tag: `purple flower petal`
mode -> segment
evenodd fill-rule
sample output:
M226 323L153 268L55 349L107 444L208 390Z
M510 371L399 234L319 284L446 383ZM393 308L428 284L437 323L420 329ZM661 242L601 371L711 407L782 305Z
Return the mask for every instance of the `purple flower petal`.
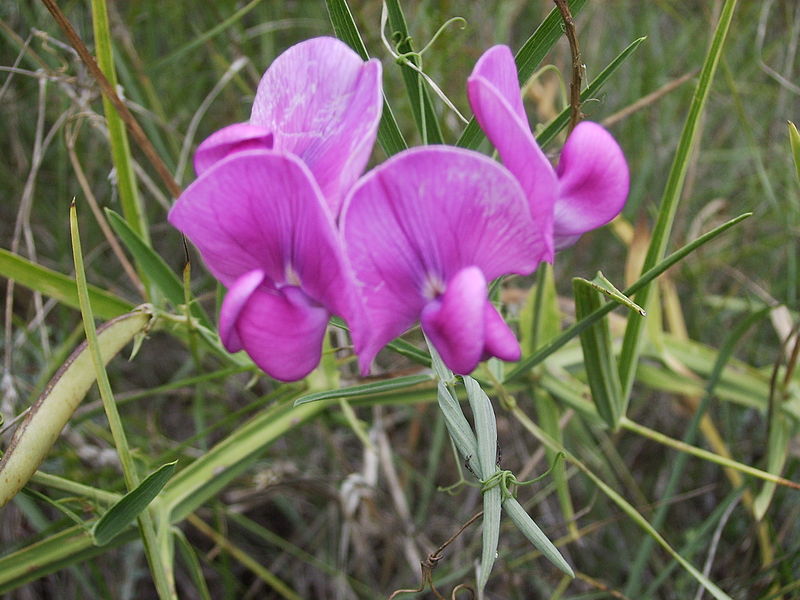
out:
M485 334L484 353L485 356L495 356L505 361L518 361L521 356L521 349L517 340L512 331L492 304L487 301L484 305L484 330Z
M262 285L252 292L238 312L234 327L243 347L258 366L273 378L286 381L302 379L316 367L320 360L322 343L330 315L325 308L314 302L299 288L291 286L276 290Z
M624 205L629 191L629 173L626 161L621 149L612 136L602 126L585 120L575 128L568 138L562 151L557 170L559 181L559 195L555 208L555 234L559 239L560 245L569 245L574 237L608 223L620 212Z
M337 213L345 194L364 170L376 138L382 107L381 78L381 63L375 59L365 62L344 43L333 38L322 37L309 40L291 47L277 58L265 73L259 85L251 115L250 123L274 132L274 149L299 155L310 168L333 211Z
M481 358L484 346L484 308L487 303L488 288L484 277L480 269L473 266L460 270L447 284L447 288L444 294L428 303L422 310L420 319L423 330L436 348L445 364L457 374L468 374L474 370Z
M445 146L429 146L407 150L396 155L363 177L345 202L341 222L345 244L365 302L368 330L354 332L362 370L366 370L380 348L411 326L428 303L445 293L451 279L464 268L477 267L488 281L507 273L528 274L537 266L541 249L522 189L507 170L481 154ZM480 341L479 349L483 349L483 333L475 332Z
M552 225L553 221L553 208L558 190L557 178L554 170L533 137L523 108L515 63L508 46L495 46L484 53L477 63L468 81L468 97L476 118L489 139L497 149L504 164L517 178L526 194L537 232L541 239L542 251L537 259L551 261L553 257Z
M263 271L256 269L245 274L238 278L228 291L225 297L221 308L219 322L219 332L222 345L230 352L238 352L244 348L235 326L243 309L254 292L264 282L265 276Z
M186 189L170 211L169 221L186 235L199 250L208 268L226 287L233 287L243 275L258 269L273 287L298 286L311 298L333 313L350 320L359 318L359 303L354 291L352 275L344 256L340 237L329 211L309 170L299 158L271 151L247 151L236 153L217 163Z
M194 166L198 177L214 164L235 152L250 150L268 150L273 148L273 134L266 129L247 123L238 123L217 131L204 140L198 147L194 156Z

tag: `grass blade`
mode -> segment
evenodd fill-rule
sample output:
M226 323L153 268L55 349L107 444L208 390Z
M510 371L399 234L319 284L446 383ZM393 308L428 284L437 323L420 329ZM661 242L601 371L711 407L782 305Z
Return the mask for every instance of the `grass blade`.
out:
M623 398L612 344L609 324L607 319L602 319L592 326L583 330L580 335L586 373L592 397L598 412L612 431L618 431L621 416L625 414L625 403ZM603 303L600 292L587 281L580 278L573 278L573 289L575 301L576 319L581 320L601 308Z
M645 272L657 265L665 253L673 223L680 199L692 152L697 140L699 121L705 107L709 93L736 4L736 0L726 0L720 15L711 44L705 58L698 82L668 177L656 223L642 269ZM630 315L619 359L620 378L624 397L627 398L630 394L641 348L645 318L635 315ZM642 306L647 306L651 286L645 285L636 296L637 303Z
M433 379L431 375L417 375L403 376L376 382L353 386L347 388L323 391L305 395L299 398L294 402L294 406L298 406L323 400L339 399L350 398L382 393L412 387L424 383L430 383Z
M40 292L46 296L53 298L66 305L75 308L80 307L75 280L69 277L26 259L5 249L0 248L0 276L10 279L32 290ZM100 288L93 286L87 286L88 293L96 315L103 319L112 319L129 312L134 308L133 304Z
M115 170L120 199L125 219L134 231L149 245L149 233L146 219L138 193L126 128L122 119L109 99L103 96L103 107L108 127L113 165ZM98 67L114 89L117 85L107 9L105 0L92 0L92 18Z

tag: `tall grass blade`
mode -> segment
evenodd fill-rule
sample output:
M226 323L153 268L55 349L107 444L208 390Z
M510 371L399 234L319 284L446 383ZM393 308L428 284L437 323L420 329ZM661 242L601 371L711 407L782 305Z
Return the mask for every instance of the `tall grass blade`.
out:
M104 112L108 126L112 156L123 214L133 230L149 245L149 231L145 213L139 197L126 128L124 123L110 100L103 96L102 100ZM106 3L105 0L92 0L92 18L96 53L98 66L110 83L116 89L117 82Z
M611 338L610 328L607 319L602 319L581 332L580 337L587 379L591 390L591 395L599 414L613 432L618 430L621 418L625 412L625 404L622 394ZM573 281L573 290L575 301L576 319L581 320L601 308L603 302L600 292L588 282L576 277Z
M642 269L644 273L656 266L665 254L674 219L679 203L692 151L697 141L698 125L707 101L710 89L736 5L736 0L726 0L721 12L710 46L705 58L698 82L669 174L649 248ZM620 378L624 397L629 397L635 374L641 347L644 318L636 315L630 315L619 359ZM647 306L651 286L646 285L637 293L636 302L642 306Z

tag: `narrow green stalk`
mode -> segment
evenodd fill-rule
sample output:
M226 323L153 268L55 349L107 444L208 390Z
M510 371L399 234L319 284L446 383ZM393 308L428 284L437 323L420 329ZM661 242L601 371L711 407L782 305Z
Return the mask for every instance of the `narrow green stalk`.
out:
M76 207L73 200L69 213L70 229L78 295L88 345L96 373L98 387L122 468L127 490L132 490L138 485L138 478L120 416L117 410L110 384L100 352L91 304L89 297L79 234ZM165 565L160 554L153 523L148 511L143 511L138 518L139 526L149 564L159 596L162 600L176 598L172 574L165 570Z
M700 458L760 479L780 485L800 490L800 484L768 472L733 460L673 438L623 417L620 424L622 428L684 453Z
M641 272L646 272L658 264L664 256L681 195L692 152L697 140L699 122L705 106L731 21L737 0L726 0L700 74L698 83L669 174L658 216L646 257ZM619 359L619 370L624 402L628 401L632 387L642 343L645 319L639 315L630 314ZM651 287L646 284L634 299L640 306L647 307Z
M109 132L112 158L115 170L122 209L126 220L139 236L149 244L150 243L147 222L138 193L129 144L125 125L110 100L103 96L102 101ZM117 86L107 9L105 0L92 0L92 17L95 42L95 50L98 66L113 87Z

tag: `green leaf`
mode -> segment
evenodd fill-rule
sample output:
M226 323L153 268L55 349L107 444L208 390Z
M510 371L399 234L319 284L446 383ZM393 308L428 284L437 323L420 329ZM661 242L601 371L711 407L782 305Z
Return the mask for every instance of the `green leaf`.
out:
M592 281L582 280L594 289L616 302L626 307L642 316L646 316L645 310L634 302L627 296L618 290L599 270L595 277Z
M107 207L105 210L109 223L126 247L134 257L141 270L147 275L149 279L164 295L175 308L181 306L185 301L183 284L178 276L166 263L130 226L120 215ZM191 307L192 315L198 319L202 325L210 329L214 328L208 316L198 303L192 302Z
M14 280L21 285L50 297L70 307L79 308L78 294L74 279L28 260L5 249L0 248L0 276ZM88 286L88 293L96 316L102 319L111 319L129 312L133 309L133 304L101 289L94 286Z
M346 0L325 0L332 26L337 37L346 43L365 60L369 60L369 55L358 30ZM401 133L388 102L384 96L382 115L378 130L377 139L387 156L391 156L407 148L407 144Z
M503 508L508 516L519 530L543 556L549 560L562 571L569 576L574 578L574 572L558 550L541 530L515 498L509 497L503 503Z
M98 546L103 546L107 544L128 527L131 523L141 512L145 510L158 495L175 472L177 461L165 464L149 475L136 487L126 494L105 513L93 526L91 532L94 544Z
M444 417L447 430L457 449L472 472L476 475L480 473L480 466L477 456L477 440L458 402L452 395L444 382L439 380L437 390L437 399L439 407Z
M554 8L540 25L522 46L515 56L519 80L522 85L527 81L547 54L563 34L563 23L559 10ZM476 149L485 137L477 122L473 117L460 136L455 145L466 148ZM588 0L570 0L568 4L572 15L576 17Z
M473 414L477 444L478 463L480 468L480 476L484 481L497 471L496 461L497 451L497 433L495 416L489 398L474 379L465 375L463 379L471 409ZM496 558L499 540L500 518L502 506L501 488L495 485L483 492L484 513L483 518L481 567L479 572L478 585L479 595L487 582Z
M633 52L637 49L640 44L646 40L646 37L639 37L630 44L604 69L595 78L583 91L580 95L581 102L584 102L595 97L598 92L613 74ZM545 127L536 137L537 142L542 148L546 145L568 125L571 111L571 106L568 106Z
M698 135L700 119L706 105L711 86L733 16L737 0L726 0L721 11L711 44L705 58L698 82L669 174L659 210L658 216L642 269L643 273L656 266L665 254L675 216L681 197L686 175ZM632 387L642 343L644 319L637 315L630 315L626 329L619 361L620 379L624 397L628 398ZM645 285L637 295L636 302L643 306L647 306L651 286Z
M703 235L667 257L641 275L639 279L622 293L626 296L630 296L642 289L664 272L698 248L750 216L754 213L744 213ZM614 303L608 303L584 319L579 321L566 330L557 338L549 342L542 347L533 355L522 360L504 379L504 384L528 372L531 368L545 359L563 346L582 331L614 309Z
M340 389L329 390L317 392L300 397L294 402L294 406L298 406L316 401L356 397L382 393L394 390L407 388L432 381L433 377L428 374L423 375L415 375L403 376L371 383L358 385Z
M617 431L621 417L625 412L625 404L622 395L618 372L613 350L608 319L602 319L592 326L585 329L580 333L580 338L587 378L595 405L600 415L612 431ZM599 290L592 283L580 278L573 278L573 289L575 301L576 317L580 321L602 307L604 303Z

